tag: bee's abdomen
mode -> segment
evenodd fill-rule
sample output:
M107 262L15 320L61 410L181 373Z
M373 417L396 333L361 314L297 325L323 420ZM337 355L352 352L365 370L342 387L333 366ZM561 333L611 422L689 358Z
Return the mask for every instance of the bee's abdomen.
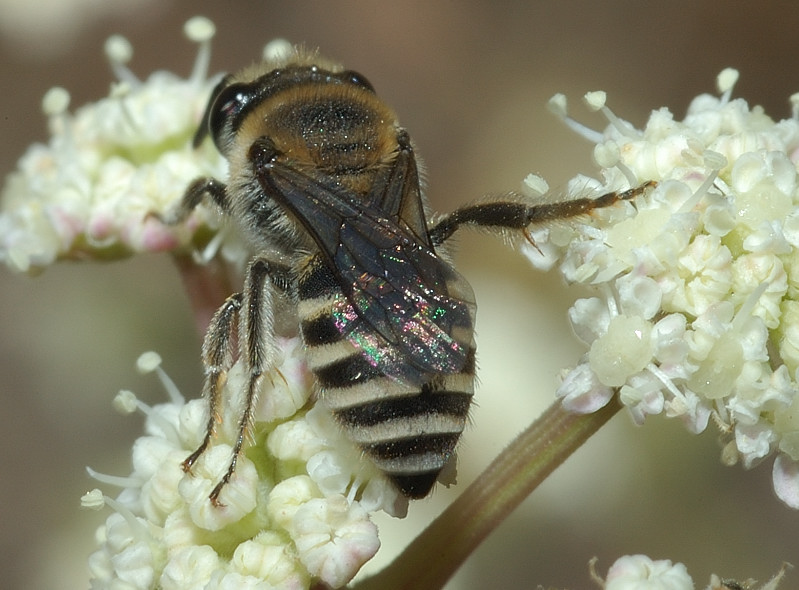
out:
M315 375L320 391L320 398L330 410L350 440L357 444L394 483L405 496L418 499L427 495L450 457L465 426L474 388L474 346L470 348L465 366L458 373L437 373L426 376L422 384L413 385L385 375L375 361L336 330L332 312L335 299L343 295L335 288L324 289L302 283L320 278L316 272L299 281L299 311L308 367Z
M386 376L368 362L364 352L357 349L333 345L345 355L321 366L312 366L320 387L321 398L352 441L360 446L383 472L392 479L399 489L408 497L417 498L427 495L450 457L465 426L473 392L473 362L463 373L434 376L421 387L408 385ZM320 350L309 350L309 358L323 358Z
M471 391L432 391L425 389L419 392L411 392L401 397L371 401L333 411L335 415L348 434L394 482L407 497L418 498L427 495L451 455L464 428L472 396Z

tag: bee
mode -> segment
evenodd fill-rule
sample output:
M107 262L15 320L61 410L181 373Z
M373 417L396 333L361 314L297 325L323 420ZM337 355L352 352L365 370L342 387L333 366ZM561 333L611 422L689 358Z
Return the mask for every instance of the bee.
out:
M431 223L431 212L422 189L413 143L392 109L379 98L365 77L311 53L299 49L285 58L250 67L237 74L224 77L214 89L193 143L197 147L208 135L229 163L228 183L204 177L192 182L169 222L177 223L208 198L230 219L255 252L247 268L243 290L229 297L212 318L203 346L209 416L203 443L181 464L188 473L214 437L222 385L236 351L248 370L245 399L229 467L209 496L217 506L219 493L235 472L261 380L275 368L276 301L284 297L296 313L306 361L316 380L318 399L329 409L342 429L408 498L426 497L454 450L467 421L475 383L474 296L469 283L452 267L446 241L463 225L526 234L529 225L578 215L639 195L647 185L621 193L549 204L530 204L519 196L465 206Z

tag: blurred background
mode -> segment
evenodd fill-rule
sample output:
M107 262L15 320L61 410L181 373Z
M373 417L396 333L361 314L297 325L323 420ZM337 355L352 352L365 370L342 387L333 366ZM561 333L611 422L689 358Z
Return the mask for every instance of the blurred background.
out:
M186 18L201 13L216 22L212 71L233 71L259 57L264 43L276 37L320 47L325 54L364 74L399 114L425 160L432 207L445 212L484 194L517 188L529 172L539 173L555 188L579 172L592 174L591 146L565 129L546 109L546 100L557 91L568 95L574 116L598 128L605 123L581 106L585 91L604 89L615 112L640 128L651 110L666 105L681 119L692 96L715 91L715 76L728 65L741 71L735 92L779 120L790 115L788 97L799 90L799 3L588 1L546 2L371 2L111 0L0 0L0 173L7 174L30 143L47 139L40 103L45 90L57 84L70 90L73 108L106 95L112 78L101 47L112 32L129 37L135 52L130 67L143 78L156 68L189 73L197 49L181 33ZM177 274L168 256L144 256L113 264L59 264L34 279L0 269L0 392L3 414L0 436L0 566L4 587L25 590L87 588L86 556L94 549L93 531L108 514L80 511L79 496L96 485L85 473L84 466L119 475L129 474L130 445L141 429L141 416L119 416L110 406L117 390L128 387L152 404L164 398L154 378L138 376L133 367L139 353L154 348L187 397L196 395L201 380L200 345ZM721 466L715 432L693 438L678 425L657 418L636 429L622 413L561 468L486 541L447 587L453 589L557 587L590 588L587 561L597 555L601 573L621 554L639 553L685 562L698 587L704 587L712 571L726 577L768 579L785 559L799 565L799 515L780 504L771 491L771 461L749 472ZM379 519L383 546L372 568L391 558L519 431L552 402L557 371L573 364L584 350L570 331L565 310L579 294L565 288L557 277L535 272L522 257L489 236L464 233L459 240L458 266L473 285L480 305L478 332L481 383L472 422L460 448L459 485L412 505L407 520ZM799 587L795 571L783 587Z

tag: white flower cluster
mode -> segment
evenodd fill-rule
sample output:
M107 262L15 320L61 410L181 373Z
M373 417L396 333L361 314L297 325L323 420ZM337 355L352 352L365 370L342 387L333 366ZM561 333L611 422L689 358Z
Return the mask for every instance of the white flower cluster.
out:
M576 333L591 348L574 370L565 375L558 393L567 409L587 413L607 404L615 390L638 424L652 413L680 418L692 433L704 431L711 416L731 437L722 458L749 467L776 453L773 476L776 493L789 505L799 509L799 266L799 185L796 178L799 159L799 95L793 96L794 117L776 123L759 108L729 97L738 73L728 69L719 76L720 97L702 95L693 100L683 121L679 121L665 108L654 111L642 131L615 117L604 105L604 93L589 93L587 103L604 112L612 124L601 134L584 128L566 116L564 99L558 95L550 104L572 126L596 142L595 158L602 168L604 184L581 177L573 180L572 192L620 190L655 180L658 187L633 201L594 211L585 224L565 224L533 234L544 250L528 249L528 257L539 267L557 264L567 281L592 286L598 295L576 301L569 314Z
M0 260L14 270L25 272L43 268L58 259L92 259L115 258L137 252L171 250L186 246L195 238L195 248L209 237L195 234L198 229L217 222L199 210L184 226L166 227L151 215L164 212L179 199L190 181L199 176L226 176L226 163L211 144L195 151L190 143L214 82L206 77L214 24L200 17L187 21L185 34L201 45L192 75L186 80L164 71L153 73L145 82L138 79L125 65L133 53L129 43L117 35L108 40L105 50L118 79L107 98L80 108L73 114L68 112L69 94L62 88L52 88L42 100L51 135L49 143L32 145L19 161L17 170L8 176L0 198Z
M118 394L115 405L124 411L140 410L146 415L145 434L133 444L133 472L126 478L106 476L91 472L99 481L124 487L117 499L104 498L97 490L84 497L84 506L100 507L106 503L116 510L98 530L99 549L89 559L93 589L237 589L306 588L319 581L334 589L345 585L380 547L376 529L368 513L380 510L402 517L408 503L370 461L362 461L360 452L344 437L327 412L318 406L308 410L310 390L298 339L280 341L286 358L272 380L265 378L250 436L253 443L245 448L232 478L219 495L220 506L213 506L208 496L227 468L237 427L240 397L246 378L238 364L230 371L224 390L224 418L210 447L193 466L191 474L184 473L180 463L200 444L207 418L207 406L201 399L186 402L159 366L160 360L153 352L143 355L138 363L142 371L156 370L170 394L171 402L149 408L128 391Z

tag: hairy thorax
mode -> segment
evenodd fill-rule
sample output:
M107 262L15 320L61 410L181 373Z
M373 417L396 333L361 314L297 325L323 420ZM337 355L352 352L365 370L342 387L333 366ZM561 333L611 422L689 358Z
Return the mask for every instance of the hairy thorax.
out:
M321 173L337 179L342 185L359 194L368 192L378 168L390 164L397 151L395 115L388 107L376 101L371 93L363 89L340 86L320 87L308 84L290 88L273 96L249 116L240 130L254 140L259 137L269 137L274 143L278 153L278 161Z

